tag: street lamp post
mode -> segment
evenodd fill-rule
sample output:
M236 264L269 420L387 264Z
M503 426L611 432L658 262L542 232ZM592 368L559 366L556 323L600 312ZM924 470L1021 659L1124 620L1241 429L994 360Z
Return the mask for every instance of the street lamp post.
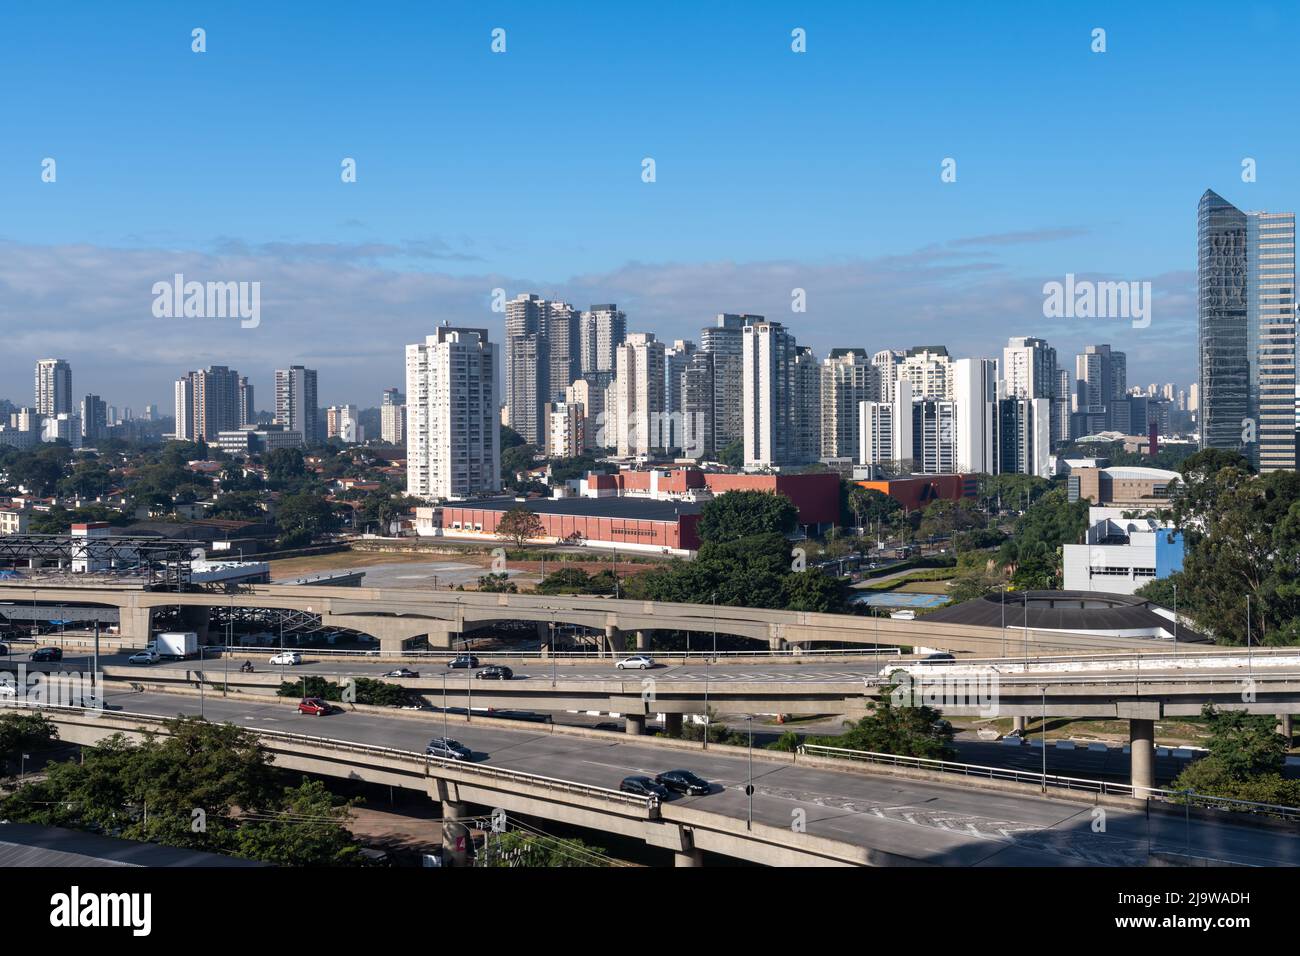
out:
M717 648L717 593L713 592L712 596L713 608L713 648L712 652L714 661L716 662Z
M705 728L703 738L703 749L707 750L710 726L709 703L709 661L706 656L705 663L705 688L704 692L705 714Z
M1178 622L1177 599L1177 585L1173 584L1173 591L1174 630L1173 632L1174 652L1176 656L1178 650Z
M1006 590L1006 585L1004 581L1001 586L1001 618L1002 640L1002 657L1006 658L1006 606L1005 602Z
M1046 783L1047 765L1046 756L1047 752L1046 735L1046 724L1047 716L1045 698L1045 687L1041 687L1040 691L1042 695L1042 725L1041 730L1042 748L1042 792L1046 794Z
M445 670L442 675L443 683L443 702L444 724L444 739L449 739L448 711L447 690L447 674Z
M754 715L751 714L745 718L748 725L748 751L749 764L746 791L748 804L747 811L747 831L752 831L752 798L754 789L753 784L753 725Z

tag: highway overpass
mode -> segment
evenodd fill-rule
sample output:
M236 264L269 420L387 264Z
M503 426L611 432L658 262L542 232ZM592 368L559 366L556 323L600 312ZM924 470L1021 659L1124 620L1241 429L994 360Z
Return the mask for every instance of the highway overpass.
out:
M751 778L745 750L715 746L706 751L683 742L615 739L593 733L558 733L455 722L451 733L476 752L473 764L430 762L421 757L424 741L443 732L440 720L346 712L329 718L298 717L282 704L206 698L205 716L256 730L283 768L416 789L442 801L444 817L464 817L474 805L636 837L671 851L677 865L700 865L706 852L769 865L953 865L972 866L1143 865L1168 854L1250 865L1300 865L1300 836L1288 829L1255 826L1233 818L1152 806L1117 797L1045 796L1027 785L852 764L831 759L760 751L754 753L752 821L744 788ZM175 695L111 693L108 705L124 709L98 714L50 710L64 740L89 745L113 733L159 729L158 717L198 710L198 700ZM715 784L711 794L658 804L617 794L618 781L627 774L651 774L675 767L690 768ZM1106 827L1093 826L1101 811Z
M604 644L612 653L626 645L646 649L654 630L685 631L697 636L702 647L714 633L751 639L774 649L834 642L855 645L906 645L981 656L1022 654L1033 656L1149 648L1162 642L1151 638L1015 628L1013 622L1002 628L838 614L796 612L737 607L624 600L600 597L288 585L248 585L227 592L161 591L118 587L43 585L0 583L0 616L5 602L64 610L100 608L104 621L117 624L123 641L141 647L153 633L153 613L160 608L193 609L194 629L205 634L207 609L261 608L290 610L318 616L323 627L354 630L377 638L384 654L398 654L416 638L426 638L431 646L452 649L468 632L503 621L536 622L540 640L546 642L549 623L577 625L604 634Z

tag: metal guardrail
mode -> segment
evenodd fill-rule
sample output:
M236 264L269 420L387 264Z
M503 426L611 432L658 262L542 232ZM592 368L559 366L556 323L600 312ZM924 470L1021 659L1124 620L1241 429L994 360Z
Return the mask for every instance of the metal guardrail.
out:
M621 651L602 654L598 651L558 651L550 656L539 650L523 650L472 648L467 652L461 649L404 650L395 654L383 654L378 650L323 648L286 644L285 651L305 655L398 659L454 658L464 653L483 657L519 658L593 660L614 660L645 653L665 662L680 659L699 660L729 657L761 657L788 658L793 661L820 656L837 656L873 658L900 654L899 647L836 650L820 649L797 652L790 649L775 651L689 651ZM279 642L273 645L229 645L230 654L279 652ZM202 649L207 656L219 656L227 649L227 645L207 645Z
M881 765L905 767L986 779L1037 784L1045 789L1049 786L1069 791L1143 799L1155 799L1167 803L1280 817L1291 822L1300 822L1300 808L1227 798L1187 791L1140 787L1131 784L996 767L872 752L822 745L806 744L799 747L799 754L857 760Z
M1262 671L1228 675L1213 674L1197 676L1193 673L1177 674L1145 674L1135 671L1109 676L1094 675L1080 676L1060 675L1018 676L992 672L969 672L951 675L951 679L959 681L966 677L979 678L996 673L998 687L1026 687L1036 689L1054 685L1085 686L1092 685L1112 689L1117 685L1127 686L1156 684L1177 686L1182 685L1202 687L1206 685L1224 685L1234 693L1240 690L1244 678L1260 684L1282 681L1300 683L1300 671ZM873 687L890 686L893 671L904 670L913 678L923 681L928 677L944 676L941 669L927 665L925 673L917 674L900 665L893 668L889 675L881 676L890 665L881 668L881 675L863 678L865 685Z
M523 783L545 789L574 794L643 809L651 813L659 807L659 799L654 796L643 797L604 787L519 771L454 760L407 750L261 728L240 726L244 729L263 738L291 743L301 743L321 748L365 755L379 756L417 763L423 767L427 776L428 767L434 764L490 779ZM161 725L177 718L163 715L145 714L132 712L114 713L84 707L43 705L32 709L82 713L93 712L97 722L105 716L115 719Z

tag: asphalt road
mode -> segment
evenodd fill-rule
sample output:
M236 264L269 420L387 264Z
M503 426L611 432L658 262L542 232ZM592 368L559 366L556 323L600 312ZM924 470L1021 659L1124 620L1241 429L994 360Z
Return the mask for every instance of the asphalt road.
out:
M644 670L617 670L614 663L625 655L613 658L586 660L572 663L560 662L554 671L564 680L605 680L648 676L667 681L691 681L707 679L721 682L776 681L843 682L878 676L881 665L867 658L861 665L813 661L805 664L727 664L724 660L717 665L671 663L660 657L658 666ZM299 650L304 663L283 668L286 674L313 674L325 676L379 676L401 665L355 657L313 656L310 649ZM246 660L252 661L257 673L277 673L281 668L268 662L277 650L273 648L246 649L233 652L229 663L233 669ZM157 664L138 666L142 672L160 668L196 669L201 666L211 671L224 666L220 656L209 653L203 665L196 660L162 661ZM407 661L406 667L424 676L448 671L446 664L457 654L448 654ZM517 680L552 676L552 664L548 661L535 660L529 663L509 663ZM100 654L100 666L126 666L129 653ZM0 657L0 667L5 661L22 662L30 659L29 645L16 645L9 658ZM513 661L508 653L497 655L476 651L482 666L498 660ZM65 663L83 666L88 656L79 650L66 654ZM463 676L463 669L450 672Z
M977 790L954 781L952 785L755 761L753 818L776 827L791 826L802 810L807 832L900 854L929 863L970 866L1145 865L1150 848L1220 860L1261 865L1300 865L1300 837L1283 831L1212 821L1184 821L1177 816L1106 807L1103 829L1094 830L1093 806L1055 799ZM743 819L746 813L747 759L718 753L679 753L628 737L593 739L476 725L461 717L448 718L449 734L475 751L476 761L611 788L629 774L651 774L679 767L692 770L716 785L708 796L678 799L707 810ZM430 736L443 735L444 721L436 716L424 721L346 712L323 718L300 716L284 706L209 696L203 704L205 716L253 728L291 731L420 751ZM150 714L196 713L201 705L196 698L114 691L107 696L109 707Z

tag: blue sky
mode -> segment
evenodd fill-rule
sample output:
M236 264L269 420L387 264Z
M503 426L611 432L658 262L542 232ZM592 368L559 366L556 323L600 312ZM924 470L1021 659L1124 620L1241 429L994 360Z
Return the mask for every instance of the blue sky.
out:
M803 343L876 349L942 341L960 355L997 355L1007 335L1042 334L1068 356L1084 343L1104 341L1129 352L1131 382L1193 380L1195 201L1208 186L1245 209L1295 209L1299 184L1294 72L1298 17L1288 4L870 3L389 3L370 5L226 3L31 4L0 7L0 332L0 397L29 402L32 362L53 352L74 362L74 388L122 404L167 403L171 380L188 368L219 362L250 374L268 405L271 368L299 361L321 368L322 401L374 404L383 385L400 384L403 347L443 320L501 328L488 306L492 288L544 292L576 303L619 301L633 329L689 338L717 311L757 311L785 320ZM1153 282L1156 295L1152 327L1042 318L1042 283L1067 274ZM179 271L194 279L262 281L262 326L153 318L150 285ZM807 289L808 313L790 314L790 288ZM358 182L339 182L342 158L357 159ZM207 53L190 52L192 28L207 29ZM792 28L806 29L808 53L790 51ZM40 181L42 158L57 160L57 183ZM1107 52L1090 52L1092 28L1106 29ZM957 160L957 182L939 181L944 157ZM1241 182L1242 158L1257 160L1257 182ZM491 30L506 30L507 53L491 53ZM655 158L657 182L641 182L642 158Z

